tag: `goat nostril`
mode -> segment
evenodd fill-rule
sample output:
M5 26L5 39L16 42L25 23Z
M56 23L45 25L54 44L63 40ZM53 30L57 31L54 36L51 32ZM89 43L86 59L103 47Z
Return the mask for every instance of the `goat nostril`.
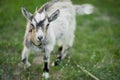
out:
M43 38L41 35L40 37L37 38L41 41Z

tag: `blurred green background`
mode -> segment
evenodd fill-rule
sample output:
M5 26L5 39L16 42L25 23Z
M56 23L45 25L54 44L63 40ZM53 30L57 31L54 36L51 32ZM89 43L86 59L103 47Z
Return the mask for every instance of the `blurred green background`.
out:
M95 6L95 10L93 14L89 15L82 15L76 16L77 24L77 28L75 34L76 35L74 45L72 49L70 51L70 58L64 60L59 67L51 67L50 74L50 80L95 80L90 76L86 73L81 70L77 65L81 66L82 67L97 77L101 80L119 80L120 78L120 1L118 0L117 1L113 0L73 0L71 1L75 4L80 4L89 3L94 5ZM22 15L21 10L21 6L25 5L27 9L33 13L37 7L39 8L40 6L50 0L0 0L0 80L41 80L42 66L43 65L34 65L29 69L31 70L26 70L22 69L18 76L14 74L16 70L18 64L21 60L21 52L23 47L22 44L25 30L26 20ZM30 55L30 61L32 62L34 55ZM51 56L54 58L54 55Z

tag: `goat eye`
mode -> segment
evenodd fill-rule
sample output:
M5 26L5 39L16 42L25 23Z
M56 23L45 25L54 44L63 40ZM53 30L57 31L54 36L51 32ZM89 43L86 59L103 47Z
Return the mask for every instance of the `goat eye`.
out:
M34 25L32 24L30 25L34 27Z
M32 32L32 29L30 29L29 32Z
M49 24L46 25L49 26Z
M33 26L35 25L31 24L29 32L32 32L32 29L35 27Z
M50 24L47 24L46 29L48 29L49 25Z

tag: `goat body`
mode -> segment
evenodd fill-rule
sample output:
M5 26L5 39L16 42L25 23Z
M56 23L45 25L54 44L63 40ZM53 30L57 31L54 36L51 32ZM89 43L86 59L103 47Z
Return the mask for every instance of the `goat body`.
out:
M44 67L43 72L44 70L43 76L46 78L50 77L49 76L49 65L48 67L50 60L50 54L54 49L55 45L58 45L60 47L58 51L58 55L56 60L55 61L53 65L58 65L58 61L61 61L66 53L66 52L68 49L68 48L72 47L74 39L74 33L76 25L75 14L76 16L76 7L72 4L70 0L52 0L51 2L47 3L40 8L39 10L35 11L35 13L33 15L29 12L23 7L22 10L23 14L27 19L28 21L24 38L24 48L22 54L22 60L24 64L28 67L30 66L30 63L28 61L28 55L30 51L36 51L43 54L44 56ZM78 5L77 8L79 8Z

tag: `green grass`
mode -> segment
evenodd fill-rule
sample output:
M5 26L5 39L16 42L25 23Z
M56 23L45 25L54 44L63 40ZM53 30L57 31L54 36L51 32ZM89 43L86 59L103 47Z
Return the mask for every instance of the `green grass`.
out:
M76 35L74 45L72 49L70 51L70 58L65 59L61 64L59 67L51 67L50 74L50 80L94 80L93 78L81 70L77 65L79 65L97 77L101 80L119 80L120 78L120 18L119 13L120 15L120 9L119 4L120 6L120 1L108 0L102 0L98 1L94 0L74 0L73 3L76 4L90 3L94 5L96 7L95 10L94 14L90 15L76 16L77 24L77 28L75 34ZM23 47L22 44L23 39L25 30L26 20L22 15L21 10L21 6L25 5L32 13L37 8L35 7L39 7L44 3L48 1L49 0L36 0L32 1L28 0L1 0L0 3L0 80L41 80L42 74L42 65L37 65L32 64L32 67L28 70L23 69L17 70L18 64L21 60L21 52ZM30 57L30 58L31 63L35 56L33 53ZM14 74L16 70L21 72L18 76ZM55 54L51 56L54 59Z

